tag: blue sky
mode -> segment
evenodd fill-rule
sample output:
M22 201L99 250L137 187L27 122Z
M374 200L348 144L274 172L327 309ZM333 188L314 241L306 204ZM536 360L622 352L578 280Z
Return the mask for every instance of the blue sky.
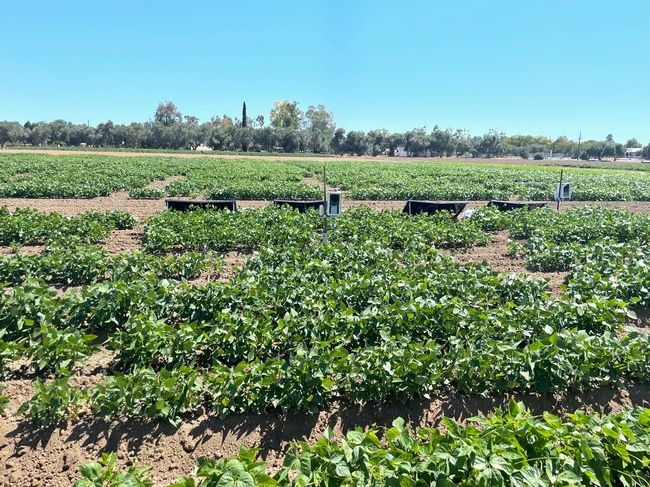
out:
M334 113L338 125L350 130L383 128L398 132L421 126L463 128L478 136L493 127L508 134L558 135L603 139L611 132L620 143L633 136L643 143L650 142L650 64L648 60L650 1L557 0L357 1L135 1L3 0L0 28L0 120L52 120L57 118L95 125L110 119L119 124L151 119L159 101L172 100L183 113L207 121L213 115L241 115L241 103L246 100L249 116L268 115L274 100L297 100L304 111L310 105L322 104Z

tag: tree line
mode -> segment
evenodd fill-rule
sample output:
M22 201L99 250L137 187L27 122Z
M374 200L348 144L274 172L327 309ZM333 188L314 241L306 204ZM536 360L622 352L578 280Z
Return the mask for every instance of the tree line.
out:
M480 136L473 136L465 129L442 129L436 125L431 131L424 127L394 133L382 128L367 132L344 129L336 126L334 115L322 105L308 107L306 111L300 110L298 102L274 101L267 124L264 116L248 117L244 102L241 117L215 116L202 124L197 117L182 114L172 101L160 102L151 120L127 124L115 124L110 120L95 127L85 124L77 124L59 119L51 122L21 123L13 121L0 122L0 146L76 146L157 149L195 149L201 146L223 151L310 152L343 155L397 155L399 147L401 155L432 157L458 157L467 156L488 158L510 156L541 159L551 151L557 155L585 160L623 157L627 148L639 148L643 146L635 139L630 139L624 144L616 142L611 134L600 140L575 141L564 136L553 139L543 136L519 135L509 136L493 129ZM650 143L643 150L642 156L650 159Z

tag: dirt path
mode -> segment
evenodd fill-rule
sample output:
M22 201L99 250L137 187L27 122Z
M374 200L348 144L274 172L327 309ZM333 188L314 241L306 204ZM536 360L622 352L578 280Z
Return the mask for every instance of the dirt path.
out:
M241 445L261 448L260 457L268 462L272 473L280 467L290 442L303 440L313 444L321 438L328 425L332 428L337 439L341 439L346 432L357 427L367 428L370 424L388 428L396 417L403 417L416 427L440 427L443 415L462 422L478 414L489 414L496 406L506 410L510 396L483 398L441 390L431 401L408 401L404 404L365 404L333 403L318 414L235 414L222 419L210 412L189 417L177 428L163 422L143 419L122 419L113 421L87 416L58 428L34 429L29 422L12 416L20 403L31 396L31 380L6 381L6 390L15 400L8 408L8 416L0 419L0 473L0 486L67 486L80 477L76 466L96 460L105 451L117 451L120 465L134 461L141 465L153 465L152 479L157 486L174 482L178 475L192 474L196 458L203 456L218 458L235 454ZM537 415L547 411L562 415L581 409L591 412L615 413L627 406L650 406L650 384L629 384L625 389L602 388L577 395L514 395L516 400L522 400ZM85 386L97 381L98 377L86 376L80 380ZM96 361L102 365L102 357Z

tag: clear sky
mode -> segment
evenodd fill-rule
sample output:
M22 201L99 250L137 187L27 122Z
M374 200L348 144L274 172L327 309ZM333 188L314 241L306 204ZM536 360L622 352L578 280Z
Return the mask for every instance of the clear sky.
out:
M650 0L585 0L327 1L138 1L3 0L0 12L0 120L49 121L60 118L78 123L145 121L152 118L159 101L172 100L184 115L193 115L206 122L214 115L241 116L241 103L246 100L249 116L268 115L274 100L298 101L300 108L321 104L334 113L338 126L356 130L383 128L402 132L420 126L464 128L479 136L493 127L505 133L576 137L603 139L611 132L619 143L636 136L643 144L650 142Z

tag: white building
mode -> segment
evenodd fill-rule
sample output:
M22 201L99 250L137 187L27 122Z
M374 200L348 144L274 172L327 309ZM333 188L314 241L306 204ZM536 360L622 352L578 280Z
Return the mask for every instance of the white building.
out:
M643 148L626 148L625 151L625 156L629 158L641 158L641 153L642 155Z

